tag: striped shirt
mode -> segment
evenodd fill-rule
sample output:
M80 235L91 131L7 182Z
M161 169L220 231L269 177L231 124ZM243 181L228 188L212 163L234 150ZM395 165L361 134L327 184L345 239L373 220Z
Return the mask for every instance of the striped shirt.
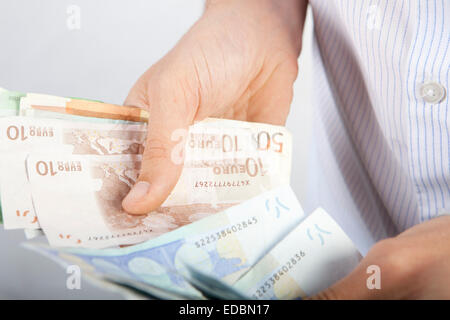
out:
M310 0L314 19L314 69L316 98L315 141L310 166L316 168L310 176L310 206L324 206L346 230L359 240L365 239L361 249L365 251L377 240L394 235L412 226L444 213L450 213L450 122L448 96L449 82L450 0Z

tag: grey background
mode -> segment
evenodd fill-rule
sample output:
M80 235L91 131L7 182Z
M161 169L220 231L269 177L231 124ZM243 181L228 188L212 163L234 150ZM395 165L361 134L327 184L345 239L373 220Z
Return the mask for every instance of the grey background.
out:
M71 0L1 0L0 5L0 86L12 90L89 98L119 104L123 102L129 89L141 74L168 51L201 14L203 9L203 0L167 0L163 1L149 0ZM0 227L0 299L117 299L121 296L101 290L83 281L81 290L66 290L66 271L49 260L19 246L25 239L22 231L5 231ZM295 86L294 100L287 125L294 135L294 147L292 177L292 185L301 202L305 192L306 153L308 149L311 126L311 100L310 95L312 22L309 15L305 32L303 50L300 60L300 74ZM70 5L77 5L81 10L81 30L70 30L67 25L69 15L67 11ZM313 208L304 208L308 212Z

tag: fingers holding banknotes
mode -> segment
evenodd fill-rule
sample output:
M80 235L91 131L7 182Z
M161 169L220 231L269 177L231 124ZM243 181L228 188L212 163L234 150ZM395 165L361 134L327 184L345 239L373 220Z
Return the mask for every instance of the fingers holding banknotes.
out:
M130 91L126 104L149 109L149 123L147 140L139 180L122 203L125 210L132 214L145 214L159 207L165 200L175 186L182 170L182 164L172 159L172 149L180 142L173 134L206 117L215 117L284 125L292 98L293 83L297 75L297 60L300 50L300 40L293 36L301 31L302 25L289 23L283 18L287 14L304 15L305 8L295 13L286 12L284 5L274 5L273 0L255 1L220 1L210 2L204 14L191 29L167 55L145 72ZM265 23L259 23L263 18Z
M415 226L407 230L396 237L377 242L352 273L331 287L312 298L314 299L450 299L450 280L447 273L450 268L450 237L448 231L450 227L450 216L442 216ZM374 265L377 269L380 287L374 289L369 284L371 275L374 269Z

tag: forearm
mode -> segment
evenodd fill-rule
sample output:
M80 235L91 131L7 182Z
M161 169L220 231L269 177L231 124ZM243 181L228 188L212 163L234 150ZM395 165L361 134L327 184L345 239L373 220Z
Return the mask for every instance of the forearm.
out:
M241 18L251 20L259 24L267 24L274 28L281 29L291 41L298 55L301 49L302 36L308 1L306 0L207 0L205 7L205 14L210 10L216 10L222 7L232 7Z

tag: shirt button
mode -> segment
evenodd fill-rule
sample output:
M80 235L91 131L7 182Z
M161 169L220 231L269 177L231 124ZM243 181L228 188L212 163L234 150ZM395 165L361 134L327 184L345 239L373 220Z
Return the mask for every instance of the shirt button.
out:
M440 84L436 82L426 82L428 83L423 83L420 87L420 96L428 103L435 104L439 103L444 99L446 95L446 91L444 87Z

